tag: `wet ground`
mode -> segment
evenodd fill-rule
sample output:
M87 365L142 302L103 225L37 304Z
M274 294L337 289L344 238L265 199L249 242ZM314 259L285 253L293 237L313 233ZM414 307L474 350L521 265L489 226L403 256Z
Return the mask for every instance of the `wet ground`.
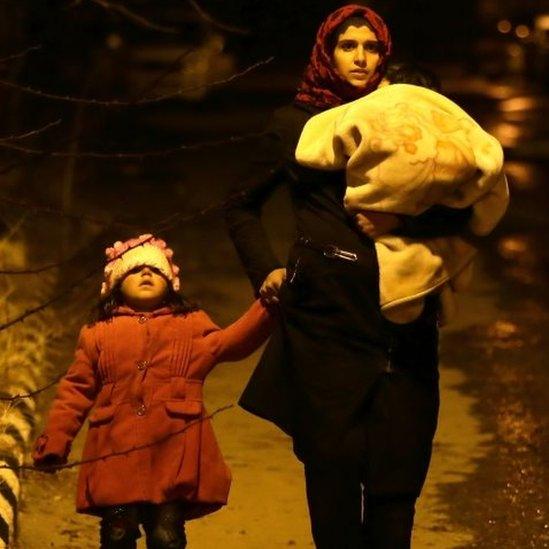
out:
M549 349L547 334L547 291L543 283L547 280L547 223L528 191L519 188L518 179L514 186L513 202L518 208L511 213L483 259L487 281L494 282L485 289L493 295L493 304L496 314L465 329L447 334L444 349L451 362L457 364L467 376L461 390L475 398L474 414L481 419L482 430L493 434L488 453L477 465L475 472L463 484L446 487L444 496L451 502L452 518L458 524L476 528L475 547L547 547L549 543L549 527L547 485L547 460L549 447L547 386L549 382L546 360ZM516 163L511 168L529 168L526 172L540 182L544 171ZM547 204L547 197L539 187L536 192L540 204ZM530 199L530 208L525 204Z
M506 169L511 189L511 207L502 224L483 248L476 292L468 307L472 322L470 326L449 330L444 337L442 362L456 365L467 376L460 388L463 393L474 398L473 414L480 419L482 431L491 435L486 455L477 461L475 471L462 483L446 486L443 491L453 523L476 532L471 547L549 547L548 461L549 451L549 402L547 398L549 375L546 359L549 349L547 333L549 312L547 281L549 254L547 248L549 192L545 183L549 174L549 133L546 121L549 110L548 99L527 90L517 93L510 90L509 96L493 103L478 116L508 149Z
M431 470L418 510L414 540L414 548L540 548L549 546L547 400L548 374L543 357L547 356L547 244L548 166L527 148L513 158L515 142L510 142L508 170L512 189L512 207L504 222L483 246L472 291L462 299L459 318L443 332L441 355L442 410ZM293 457L288 439L268 424L235 407L215 418L214 425L224 454L235 476L230 502L226 509L188 525L189 545L200 549L221 546L231 549L266 549L289 546L312 547L308 526L301 467ZM219 218L213 213L197 223L174 228L169 234L183 271L184 290L203 305L221 325L239 316L252 296ZM190 211L222 197L225 179L234 177L240 168L235 158L245 158L245 149L227 149L212 156L211 151L199 151L183 158L177 185L153 189L154 178L142 167L129 169L126 183L103 189L102 202L126 217L128 198L137 206L132 213L156 219L180 208ZM21 509L19 545L21 549L63 548L85 549L97 547L97 520L73 513L75 473L71 470L52 477L27 472L24 482L24 501ZM236 365L221 365L208 379L206 397L210 410L236 401L258 355ZM74 330L93 302L97 281L92 281L73 297L70 305L60 303L59 314L75 320L64 343L54 350L60 371L68 364L72 351ZM509 96L462 96L462 104L489 125L502 123L502 102L531 93L512 89ZM288 211L282 194L268 208L267 223L274 231L277 249L283 250L291 230L290 224L281 222L280 212ZM519 144L524 150L528 140L537 144L548 138L538 129L531 133L532 118L525 102L505 123L529 133ZM91 249L89 257L64 272L61 287L99 259ZM91 186L80 189L77 200L83 210L98 202ZM79 457L83 432L74 445L73 458ZM40 400L45 411L54 393L50 393ZM549 114L546 107L537 111L537 122ZM111 230L100 242L121 236ZM507 126L502 137L512 135Z

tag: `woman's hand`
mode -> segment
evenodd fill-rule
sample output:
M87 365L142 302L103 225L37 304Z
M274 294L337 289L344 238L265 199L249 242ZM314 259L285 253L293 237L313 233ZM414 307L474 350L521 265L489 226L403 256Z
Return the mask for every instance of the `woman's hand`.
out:
M262 301L265 305L270 305L277 304L279 301L278 294L281 286L286 279L286 268L280 268L272 271L265 279L259 291L260 297Z
M354 219L357 226L361 232L373 239L378 238L383 235L391 232L398 228L401 224L401 221L398 216L394 214L369 211L365 211L355 215Z

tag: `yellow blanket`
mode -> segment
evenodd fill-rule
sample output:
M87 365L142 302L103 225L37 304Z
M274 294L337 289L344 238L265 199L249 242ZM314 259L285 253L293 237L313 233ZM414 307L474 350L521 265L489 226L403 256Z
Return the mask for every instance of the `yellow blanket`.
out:
M311 118L303 129L295 154L298 163L313 168L327 170L346 169L347 184L345 206L349 213L365 210L403 214L416 216L436 204L457 208L474 207L468 227L473 235L483 236L489 233L503 216L509 201L508 187L503 171L503 151L497 140L484 131L467 113L446 97L429 89L405 84L396 84L381 88L361 99L323 112ZM464 287L475 251L474 247L459 236L424 239L413 239L385 234L375 242L380 268L381 308L386 317L396 322L409 322L421 313L424 296L434 291L442 293L446 318L451 314L453 291Z

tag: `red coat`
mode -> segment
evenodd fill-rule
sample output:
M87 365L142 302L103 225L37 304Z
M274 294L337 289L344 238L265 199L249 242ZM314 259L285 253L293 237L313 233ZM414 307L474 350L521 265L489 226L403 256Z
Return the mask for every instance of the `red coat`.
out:
M43 433L36 441L33 456L36 464L50 454L66 459L72 442L92 407L83 460L120 452L159 441L159 443L124 454L82 465L79 473L77 495L77 511L96 515L99 507L136 502L159 502L183 500L189 503L187 519L214 511L226 503L231 477L217 444L210 420L196 421L207 414L203 406L202 389L204 379L218 362L242 360L268 338L271 325L270 316L257 300L240 319L222 330L202 310L175 317L167 307L151 313L138 313L126 307L120 308L112 319L96 323L81 330L74 361L60 384ZM189 429L169 437L187 425Z

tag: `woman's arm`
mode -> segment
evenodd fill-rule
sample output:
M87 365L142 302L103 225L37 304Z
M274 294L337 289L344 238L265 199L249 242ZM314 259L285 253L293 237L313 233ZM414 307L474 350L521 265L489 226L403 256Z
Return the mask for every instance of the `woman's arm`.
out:
M285 118L276 113L254 149L254 156L250 162L248 173L238 191L233 193L225 209L225 218L229 233L257 296L263 283L269 274L282 266L272 249L271 244L261 221L262 208L274 191L285 180L284 165L286 152L285 148L286 124Z
M80 333L74 360L59 385L43 431L36 441L32 457L36 464L46 463L56 457L58 462L63 462L68 456L72 442L82 425L95 400L98 388L98 384L94 366L94 351L90 336L91 328L83 327Z

